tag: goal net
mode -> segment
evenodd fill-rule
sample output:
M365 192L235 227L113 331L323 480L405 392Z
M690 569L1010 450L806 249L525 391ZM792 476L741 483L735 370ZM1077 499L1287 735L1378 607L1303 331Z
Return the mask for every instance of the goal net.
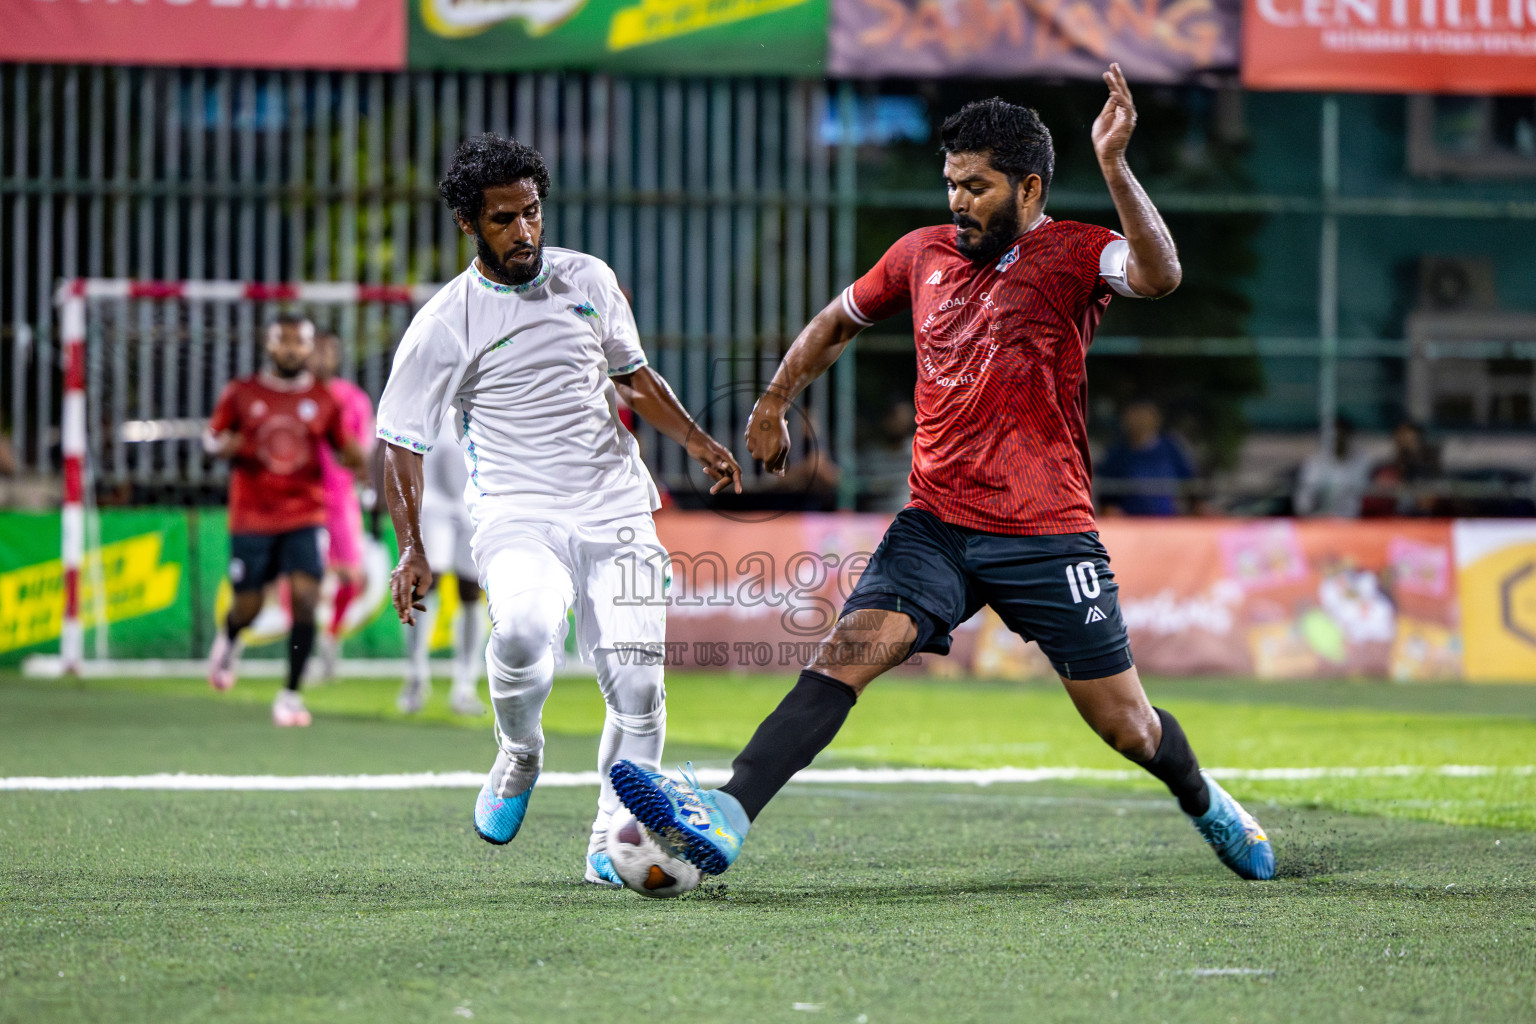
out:
M77 674L93 663L145 656L144 647L157 648L153 634L128 643L129 620L144 619L167 599L184 607L188 636L164 644L165 657L188 658L204 638L215 594L205 594L195 571L167 574L166 553L150 549L170 535L195 558L223 560L223 553L197 551L209 538L194 509L225 500L229 465L204 453L200 437L223 388L230 380L253 372L263 363L263 325L280 313L301 313L340 338L340 376L356 382L377 402L397 344L414 310L440 288L436 284L399 287L326 282L277 284L230 281L147 282L116 279L80 279L63 283L57 293L62 329L64 502L61 515L63 615L60 631L59 670ZM151 533L119 535L130 516L119 508L165 524L159 541L144 541Z

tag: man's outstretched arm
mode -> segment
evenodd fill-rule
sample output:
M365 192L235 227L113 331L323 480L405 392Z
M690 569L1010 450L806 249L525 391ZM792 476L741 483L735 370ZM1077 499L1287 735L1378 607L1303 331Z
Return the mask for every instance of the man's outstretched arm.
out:
M712 480L711 495L731 486L738 495L742 490L740 468L730 451L700 427L680 404L671 388L662 377L647 365L630 373L613 375L612 379L621 396L637 415L670 439L680 444Z
M1125 152L1136 122L1136 111L1124 76L1118 64L1113 64L1103 77L1111 95L1092 126L1092 141L1130 249L1126 270L1126 283L1139 295L1151 298L1165 297L1178 287L1182 274L1175 244L1158 211L1128 166Z
M810 383L826 372L863 327L848 314L840 297L831 302L806 325L786 354L766 391L754 406L746 432L747 449L769 471L783 476L790 445L785 411Z
M432 584L432 574L425 556L420 523L420 508L424 484L422 455L390 443L385 454L384 481L385 498L395 531L400 558L391 575L391 593L393 605L402 624L415 625L413 611L425 611L424 599Z

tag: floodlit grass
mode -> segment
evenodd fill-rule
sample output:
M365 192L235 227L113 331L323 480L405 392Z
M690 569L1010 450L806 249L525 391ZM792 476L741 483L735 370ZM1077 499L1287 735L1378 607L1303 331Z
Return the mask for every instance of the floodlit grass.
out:
M1383 780L1381 793L1355 793L1341 780L1319 780L1290 795L1243 782L1239 792L1276 841L1280 879L1244 884L1219 865L1166 796L1153 789L1077 785L792 787L763 814L736 868L688 899L660 904L579 882L592 789L538 791L524 833L506 849L486 846L469 831L472 792L298 793L0 792L0 1022L703 1021L1379 1022L1536 1020L1536 831L1455 826L1403 817L1490 817L1506 803L1529 816L1528 778ZM265 719L273 684L245 685L224 697L184 682L44 684L0 677L0 776L182 771L304 773L484 768L492 752L487 722L402 721L390 711L393 683L350 683L314 691L315 727L278 732ZM1530 764L1536 721L1516 691L1163 683L1151 690L1182 718L1208 763L1241 767L1317 764ZM1056 688L884 681L861 702L828 762L1121 766L1081 725ZM670 754L722 765L787 686L787 681L673 679ZM550 769L590 767L600 706L590 680L560 684L550 711ZM1357 800L1374 814L1333 810Z
M1516 769L1536 763L1536 687L1396 686L1357 683L1263 684L1246 681L1153 681L1147 685L1153 701L1177 714L1205 766L1235 768L1481 765ZM1083 725L1059 686L889 680L871 686L820 763L827 765L890 764L946 767L1061 766L1113 769L1129 767ZM1507 772L1479 778L1404 777L1242 782L1239 794L1291 803L1450 823L1536 828L1536 775ZM674 674L669 680L669 756L724 766L788 689L788 678ZM189 698L174 703L197 715L214 714L208 704L246 709L230 719L253 736L219 754L222 771L285 771L282 751L301 741L273 736L263 716L277 684L269 680L243 683L228 695L213 694L201 681L118 681L80 684L97 701L112 701L136 721L143 713L142 696ZM347 681L310 691L309 704L319 715L342 716L363 733L402 719L393 711L394 681ZM594 736L601 728L602 705L593 680L576 677L559 680L546 710L545 732L574 738ZM79 774L98 745L90 736L59 732L15 736L18 746L0 745L0 774L20 773L7 762L25 756L51 757L51 774ZM424 718L434 726L484 730L462 738L461 755L440 769L476 769L491 758L489 715L473 723L451 718L440 687ZM222 731L191 727L168 749L121 751L144 771L180 769L182 755L227 746ZM409 770L412 738L378 762L364 750L359 770ZM12 683L9 700L31 700L26 694L73 692L74 684ZM1148 779L1118 785L1153 793L1159 785ZM258 750L259 770L242 761L246 749Z

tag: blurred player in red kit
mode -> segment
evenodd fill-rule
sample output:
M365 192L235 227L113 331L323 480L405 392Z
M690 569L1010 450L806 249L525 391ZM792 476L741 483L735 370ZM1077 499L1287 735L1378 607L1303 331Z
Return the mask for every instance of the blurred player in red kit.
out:
M307 368L315 346L315 325L303 316L283 315L268 324L265 341L267 365L256 374L229 382L221 395L203 439L207 452L231 460L229 574L234 600L210 655L209 680L214 689L226 690L234 685L239 633L260 613L265 586L284 575L288 578L292 621L286 685L273 704L273 722L280 726L306 726L311 718L299 694L300 680L316 639L315 611L323 572L321 536L327 513L320 451L329 444L345 466L360 473L366 461L357 438L347 431L338 402Z
M916 652L948 654L952 630L986 604L1019 636L1039 642L1085 722L1120 753L1164 783L1224 864L1246 879L1268 879L1275 873L1271 844L1254 818L1203 772L1176 718L1149 703L1136 671L1109 561L1095 527L1086 426L1086 352L1111 296L1158 298L1173 292L1183 277L1173 238L1125 159L1137 114L1124 76L1116 64L1103 76L1110 96L1091 129L1093 146L1123 231L1051 218L1044 209L1054 169L1053 140L1035 111L996 99L970 104L944 122L941 132L951 222L906 234L802 331L753 411L747 429L747 449L771 471L783 472L790 449L785 410L865 327L908 311L912 314L918 378L910 503L893 520L820 652L733 763L733 777L719 790L703 790L620 760L609 773L621 800L647 827L666 836L706 873L721 873L733 862L753 821L783 785L830 743L869 683Z
M365 588L362 510L357 489L357 476L341 463L328 445L319 447L327 510L325 525L328 547L325 568L335 576L337 585L333 599L331 621L319 641L321 677L328 680L334 677L342 626L351 603ZM330 331L317 334L309 368L316 379L330 391L338 406L346 433L360 442L367 457L372 447L375 428L372 403L364 389L337 374L341 352L340 338Z

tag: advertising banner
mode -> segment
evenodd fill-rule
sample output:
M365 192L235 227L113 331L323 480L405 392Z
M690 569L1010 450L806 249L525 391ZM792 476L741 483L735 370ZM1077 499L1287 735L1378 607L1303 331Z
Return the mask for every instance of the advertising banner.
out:
M1267 678L1359 677L1428 680L1461 678L1462 648L1451 525L1444 521L1141 520L1121 518L1101 522L1137 662L1145 673L1165 675L1223 674ZM673 588L668 607L668 661L675 666L763 671L790 671L811 659L890 521L883 515L785 517L749 526L707 513L670 513L657 517L661 538L673 554ZM1009 632L989 610L956 629L951 656L921 658L923 671L1008 677L1050 675L1044 656ZM1073 600L1065 581L1060 600Z
M1465 676L1468 682L1536 682L1536 520L1512 521L1458 521L1455 525L1456 559L1466 640Z
M187 657L195 610L189 591L189 532L186 512L123 511L100 516L100 547L88 550L81 572L81 610L87 650L93 650L96 626L107 623L115 657ZM18 664L26 654L57 651L63 613L63 573L60 555L60 517L55 513L0 513L0 664Z
M1203 71L1235 68L1238 60L1238 0L1031 0L832 0L829 65L833 75L859 77L984 77L1055 76L1097 79L1111 62L1119 62L1131 82L1182 82Z
M306 0L300 3L277 0L142 0L106 3L89 0L5 0L4 30L0 32L0 60L10 61L377 70L396 70L405 66L405 0Z
M1529 94L1536 90L1536 0L1257 0L1244 0L1242 82L1248 88L1284 90L1333 90L1416 93Z
M405 0L410 10L409 65L414 68L495 71L574 69L657 74L774 74L816 76L825 74L827 0Z

